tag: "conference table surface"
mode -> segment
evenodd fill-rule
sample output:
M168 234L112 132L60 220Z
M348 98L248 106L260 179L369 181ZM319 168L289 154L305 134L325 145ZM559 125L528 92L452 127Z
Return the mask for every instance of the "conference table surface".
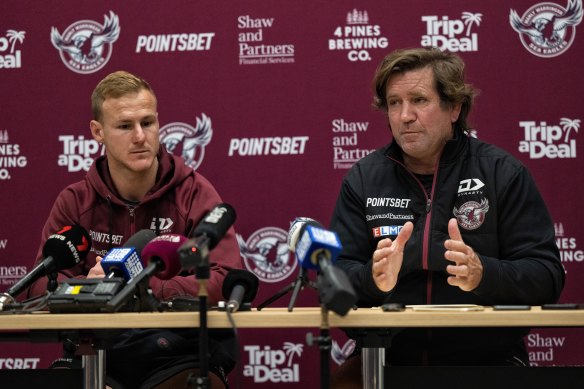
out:
M261 310L242 311L233 313L232 317L237 328L317 328L325 326L342 328L361 327L507 327L584 327L584 310L545 310L537 306L527 310L499 311L487 306L480 311L446 310L420 311L409 308L399 312L385 312L378 308L363 308L352 310L343 317L329 311L326 315L320 307L296 307L291 313L285 308L265 308ZM63 313L36 312L25 314L0 314L0 331L17 330L111 329L138 328L186 328L199 326L199 312L127 312L105 313ZM210 310L207 314L207 324L209 328L228 328L232 327L226 312Z

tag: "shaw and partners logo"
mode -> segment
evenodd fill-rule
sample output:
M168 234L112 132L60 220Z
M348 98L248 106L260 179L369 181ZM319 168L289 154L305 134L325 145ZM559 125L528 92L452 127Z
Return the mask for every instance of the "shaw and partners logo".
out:
M283 280L289 277L295 269L297 265L296 259L290 257L290 252L287 244L288 236L287 232L277 227L264 227L251 234L246 242L241 235L236 234L241 254L247 269L255 274L261 281L273 283Z
M519 122L519 126L524 129L524 140L520 141L518 151L524 153L528 153L531 159L539 159L543 158L556 159L576 158L576 140L572 138L572 134L577 133L580 127L581 119L561 118L559 125L550 125L545 122L536 123L535 121L523 121Z
M284 342L282 349L273 349L269 346L249 345L243 346L249 362L243 367L243 375L247 377L253 377L254 383L263 383L268 382L277 383L300 382L299 364L294 362L295 357L301 358L303 350L303 344L288 342Z
M74 72L82 74L88 74L96 72L105 66L111 56L113 43L118 39L120 32L119 20L117 15L110 11L109 16L104 14L104 21L103 25L91 20L83 20L75 22L65 29L63 33L59 33L56 27L52 27L50 37L51 41L55 48L59 51L61 59L66 66Z
M203 113L200 118L196 117L196 125L194 127L186 123L178 122L174 122L166 125L161 128L159 137L161 142L166 148L171 153L182 156L186 164L195 170L199 167L204 158L205 152L205 147L210 143L213 133L211 119Z
M272 39L265 39L269 35L275 24L275 18L254 18L249 15L240 15L237 19L238 36L239 52L239 65L281 64L295 63L295 48L294 44L286 43L274 43Z
M23 43L25 36L26 31L17 31L12 29L8 29L5 36L0 38L0 69L5 68L21 68L22 61L21 58L21 50L15 50L15 46L17 42L21 44Z
M554 3L546 2L536 4L524 12L522 16L518 15L517 11L511 9L509 17L510 25L519 35L522 44L530 53L539 57L548 58L559 56L565 52L572 44L575 38L576 26L580 24L583 17L582 0L569 0L566 8Z
M530 366L547 365L553 364L554 360L554 354L556 350L561 350L566 343L566 337L562 336L545 336L535 332L536 333L531 333L527 336L526 341L528 349L528 354Z
M422 16L421 20L426 23L426 34L422 36L421 45L427 47L436 47L440 49L455 52L465 52L478 51L478 34L471 31L474 25L479 26L482 21L482 13L462 12L461 19L451 19L447 16L438 17L437 15Z

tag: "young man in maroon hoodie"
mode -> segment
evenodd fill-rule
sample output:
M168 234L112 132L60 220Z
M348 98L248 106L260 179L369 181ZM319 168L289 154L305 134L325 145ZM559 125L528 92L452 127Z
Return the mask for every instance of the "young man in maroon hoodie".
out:
M121 70L107 76L97 85L91 97L93 118L89 124L93 138L105 147L105 154L96 159L84 179L67 187L58 195L43 229L37 263L42 260L42 247L48 237L65 226L78 224L88 231L92 239L92 248L86 259L74 267L60 272L57 279L77 277L97 278L105 276L99 260L112 248L122 246L127 239L141 229L151 229L158 234L180 234L188 237L206 214L222 200L210 182L185 164L183 159L169 153L159 142L159 126L156 97L148 82L137 76ZM145 329L123 332L107 350L107 375L126 388L154 388L171 387L173 378L184 384L186 377L198 366L196 329L155 330ZM210 277L207 282L208 304L213 305L222 298L222 283L228 271L242 266L234 229L230 228L225 236L209 255ZM161 301L177 296L197 296L199 285L193 274L182 273L164 282L152 276L150 283L153 295ZM216 340L210 339L209 377L211 385L225 384L225 377L234 364L229 352ZM45 277L30 288L29 297L44 294L48 288Z

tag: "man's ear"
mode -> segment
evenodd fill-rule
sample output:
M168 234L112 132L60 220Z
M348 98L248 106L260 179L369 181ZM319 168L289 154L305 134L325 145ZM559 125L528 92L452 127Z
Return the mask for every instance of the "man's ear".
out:
M90 124L90 128L92 136L98 143L103 143L103 130L102 126L99 122L95 120L91 120Z

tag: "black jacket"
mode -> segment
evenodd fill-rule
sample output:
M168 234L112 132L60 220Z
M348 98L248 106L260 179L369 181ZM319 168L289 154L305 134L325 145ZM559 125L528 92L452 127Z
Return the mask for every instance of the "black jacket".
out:
M555 241L553 224L543 200L529 172L519 161L501 149L458 133L446 146L433 177L431 192L425 189L423 181L404 166L400 147L395 142L372 153L355 164L344 179L330 227L339 234L343 248L336 264L346 271L359 295L359 306L378 306L388 301L409 304L441 304L470 303L483 305L506 304L540 305L557 301L564 285L564 271ZM457 347L464 349L470 359L489 348L495 356L487 359L507 359L508 355L500 356L513 345L522 345L522 337L528 331L519 329L480 330L466 329L442 330L407 330L395 337L391 356L393 363L458 363ZM452 217L457 218L463 241L479 254L483 267L483 277L479 286L470 293L447 284L446 266L451 263L444 258L444 241L448 239L447 222ZM371 271L371 257L379 240L387 237L394 239L406 220L414 222L414 231L405 248L404 259L396 287L388 293L380 291L373 282ZM446 345L449 350L446 355L438 349ZM491 333L494 338L484 339L486 333Z

